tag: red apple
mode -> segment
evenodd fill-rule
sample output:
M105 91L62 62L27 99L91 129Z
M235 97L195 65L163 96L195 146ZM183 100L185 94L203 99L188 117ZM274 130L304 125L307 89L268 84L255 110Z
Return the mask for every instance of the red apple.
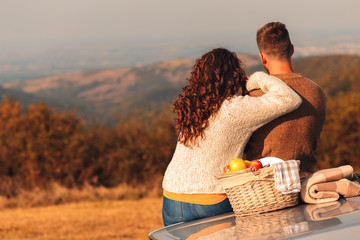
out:
M261 162L258 160L252 160L249 165L249 169L250 167L252 171L256 171L263 167Z
M230 165L226 165L228 166L224 167L223 172L226 173L230 173L231 171Z

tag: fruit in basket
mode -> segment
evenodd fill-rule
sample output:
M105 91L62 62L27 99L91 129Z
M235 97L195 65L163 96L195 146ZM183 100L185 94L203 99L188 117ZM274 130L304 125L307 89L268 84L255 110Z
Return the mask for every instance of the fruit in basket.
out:
M253 171L256 171L263 167L262 163L258 160L252 160L249 165L248 167Z
M247 169L246 164L243 159L239 158L234 158L236 159L231 160L230 165L229 163L230 167L230 168L232 172L238 171L243 169Z
M223 168L223 173L230 173L231 171L230 165L228 165Z
M248 167L250 163L250 161L248 160L244 160L244 161L246 165L246 167Z

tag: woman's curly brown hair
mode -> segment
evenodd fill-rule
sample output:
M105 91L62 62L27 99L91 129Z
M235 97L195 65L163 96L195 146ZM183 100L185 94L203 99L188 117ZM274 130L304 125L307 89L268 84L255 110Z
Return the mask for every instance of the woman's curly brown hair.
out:
M175 115L176 113L175 122L176 129L179 136L179 141L187 146L191 143L195 143L198 137L204 137L204 131L207 127L210 116L216 114L224 100L230 98L240 90L245 88L246 80L246 76L245 71L240 67L241 62L234 53L222 48L217 48L205 54L199 59L197 59L195 64L188 79L188 85L184 87L178 97L175 101L173 107Z

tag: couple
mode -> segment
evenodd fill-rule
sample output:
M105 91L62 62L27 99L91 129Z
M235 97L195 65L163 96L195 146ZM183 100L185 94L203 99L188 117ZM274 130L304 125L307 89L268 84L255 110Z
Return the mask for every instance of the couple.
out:
M239 60L236 55L225 49L215 49L205 54L197 60L188 79L188 85L184 87L174 105L174 111L176 115L175 123L178 134L178 141L174 155L165 173L163 184L164 193L162 214L165 226L198 218L207 217L233 211L224 191L215 178L232 159L238 157L243 158L246 148L246 159L251 160L270 156L288 160L294 159L301 160L301 176L306 176L313 172L316 161L314 153L325 119L325 95L318 85L297 73L293 73L291 62L291 57L294 51L285 25L278 22L272 22L267 24L257 31L257 41L260 57L263 65L270 75L263 72L257 72L247 78Z

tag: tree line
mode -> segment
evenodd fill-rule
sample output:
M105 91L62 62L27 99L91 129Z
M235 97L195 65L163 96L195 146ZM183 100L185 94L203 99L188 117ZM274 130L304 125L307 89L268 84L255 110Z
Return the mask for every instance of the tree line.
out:
M173 152L176 141L174 126L171 120L169 111L135 114L130 118L119 120L117 125L113 127L101 125L88 126L70 112L58 113L44 103L29 106L25 111L21 111L19 102L6 98L0 104L0 195L14 196L22 189L30 190L34 188L46 188L51 183L56 182L67 187L82 187L85 183L97 186L113 187L122 183L133 184L142 184L163 173Z
M164 109L160 111L134 113L130 117L119 119L115 126L101 125L88 126L71 112L63 112L59 113L42 102L36 105L29 105L26 110L22 110L19 102L5 97L0 104L0 195L13 196L17 194L20 189L46 188L51 183L55 182L69 188L80 187L86 184L97 186L113 187L123 183L132 185L141 184L150 184L154 178L162 176L170 160L175 149L177 137L175 133L173 115L169 109ZM358 173L360 169L360 101L360 92L349 92L328 97L327 104L327 118L316 152L318 160L317 169L335 167L346 164L351 164Z

